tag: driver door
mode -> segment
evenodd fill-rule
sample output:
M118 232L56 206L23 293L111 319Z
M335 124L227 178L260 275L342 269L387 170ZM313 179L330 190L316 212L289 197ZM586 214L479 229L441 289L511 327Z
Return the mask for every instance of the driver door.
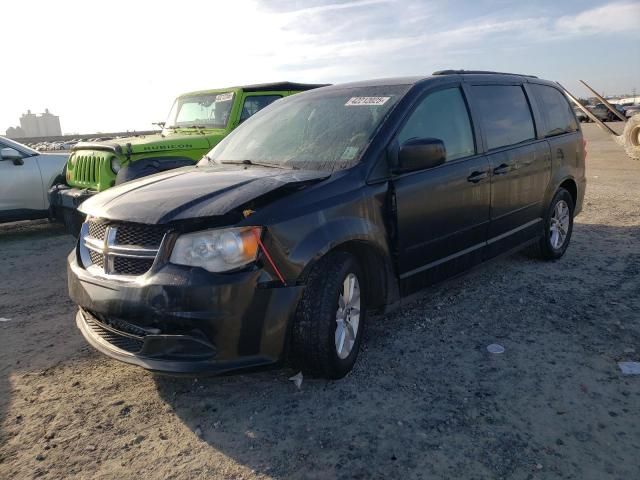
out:
M406 294L439 279L464 270L481 261L483 256L490 216L490 174L488 159L477 151L474 132L464 95L460 87L454 86L427 93L419 102L396 137L397 145L401 145L410 138L435 138L443 141L446 149L446 163L429 169L397 175L393 180L396 202L398 267Z
M22 210L39 210L41 211L45 209L45 201L40 170L38 164L38 156L30 156L21 152L23 165L16 164L11 160L0 159L0 214L7 215ZM1 142L0 143L0 150L6 148L13 148Z

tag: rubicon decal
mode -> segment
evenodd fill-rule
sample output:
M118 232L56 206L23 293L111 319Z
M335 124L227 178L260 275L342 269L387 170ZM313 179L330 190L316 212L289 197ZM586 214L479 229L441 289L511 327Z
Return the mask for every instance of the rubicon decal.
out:
M166 145L152 145L146 146L142 149L145 151L172 150L170 149L184 149L193 148L193 144L170 144Z

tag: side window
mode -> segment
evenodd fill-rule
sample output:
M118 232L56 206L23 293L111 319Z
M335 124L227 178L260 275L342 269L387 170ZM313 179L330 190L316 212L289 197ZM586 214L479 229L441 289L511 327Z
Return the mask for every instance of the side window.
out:
M577 131L578 127L571 107L565 96L559 91L554 88L545 85L531 84L530 86L534 93L546 118L547 126L545 136L552 136Z
M258 95L246 97L243 105L240 120L241 123L259 111L275 101L283 97L279 95Z
M435 138L443 141L446 149L446 160L448 161L468 156L475 154L475 144L468 112L465 102L460 89L456 87L435 92L425 97L413 112L399 133L398 140L400 144L412 138Z
M489 85L472 87L475 105L476 103L481 117L489 149L493 149L518 143L535 138L535 130L530 107L522 87L509 85Z

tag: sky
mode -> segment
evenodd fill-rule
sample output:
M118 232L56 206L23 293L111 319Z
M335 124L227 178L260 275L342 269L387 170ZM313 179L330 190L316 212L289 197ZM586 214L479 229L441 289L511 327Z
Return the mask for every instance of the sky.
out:
M582 78L603 94L631 93L634 87L640 97L640 0L601 1L597 0L553 0L531 1L504 0L430 1L404 0L235 0L231 1L97 0L6 0L2 4L0 98L0 132L18 124L21 113L49 110L60 116L63 133L86 133L152 129L152 122L164 121L176 95L195 90L274 81L336 83L374 78L429 74L437 70L452 68L492 70L531 74L558 81L578 96L588 96L578 80Z

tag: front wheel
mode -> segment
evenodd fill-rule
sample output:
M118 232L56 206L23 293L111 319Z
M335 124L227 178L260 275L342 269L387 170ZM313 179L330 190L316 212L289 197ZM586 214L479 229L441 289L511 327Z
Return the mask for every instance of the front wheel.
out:
M566 189L560 187L553 198L546 213L544 220L544 234L540 239L538 243L533 246L529 253L538 258L545 260L556 260L563 256L570 242L573 227L574 203L572 196Z
M354 367L360 346L366 317L364 279L360 268L355 258L347 252L333 252L322 258L310 273L305 291L298 307L292 333L292 361L306 373L327 378L336 379L344 377Z

